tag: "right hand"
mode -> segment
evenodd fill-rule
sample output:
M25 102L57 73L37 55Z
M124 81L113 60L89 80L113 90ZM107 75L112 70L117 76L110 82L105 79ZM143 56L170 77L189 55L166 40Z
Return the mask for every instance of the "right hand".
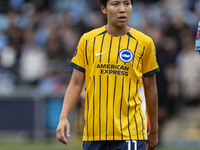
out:
M68 144L68 142L65 136L65 131L66 129L67 137L70 138L70 125L68 120L66 119L60 119L58 126L56 130L56 138L61 142L64 144Z

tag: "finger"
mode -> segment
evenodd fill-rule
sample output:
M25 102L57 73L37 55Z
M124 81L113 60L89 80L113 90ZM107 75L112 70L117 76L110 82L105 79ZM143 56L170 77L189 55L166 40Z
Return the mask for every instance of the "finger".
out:
M58 140L61 139L60 130L61 129L57 129L56 132L56 137Z
M69 123L66 127L67 137L71 138L70 137L70 127Z
M62 142L64 144L68 144L68 142L65 136L62 136L60 140L60 142Z
M56 136L59 141L65 144L69 144L68 143L65 137L64 130L65 129L59 129L55 132L57 133Z
M60 132L61 138L61 142L65 144L69 144L68 143L66 139L64 130L61 130Z

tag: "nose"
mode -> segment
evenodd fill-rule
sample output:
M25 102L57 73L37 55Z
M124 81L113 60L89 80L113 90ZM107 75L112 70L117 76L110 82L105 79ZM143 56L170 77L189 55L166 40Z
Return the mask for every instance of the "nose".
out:
M125 13L125 7L122 3L119 8L119 13Z

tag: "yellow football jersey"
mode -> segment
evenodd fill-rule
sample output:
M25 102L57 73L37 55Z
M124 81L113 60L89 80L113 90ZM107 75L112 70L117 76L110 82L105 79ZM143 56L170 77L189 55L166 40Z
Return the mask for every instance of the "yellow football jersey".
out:
M116 37L109 35L104 25L103 27L96 29L84 34L81 38L73 58L70 65L75 68L85 73L85 115L84 113L85 121L83 139L85 141L112 140L147 140L147 131L146 106L142 78L158 72L159 68L156 59L154 42L149 37L138 31L132 28L128 33L121 37Z

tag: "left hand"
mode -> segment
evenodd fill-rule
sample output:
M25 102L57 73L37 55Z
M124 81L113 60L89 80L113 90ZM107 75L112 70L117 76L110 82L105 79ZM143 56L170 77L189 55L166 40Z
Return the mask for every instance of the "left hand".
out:
M156 147L158 143L158 132L157 131L153 132L151 130L148 134L147 146L147 150L155 150Z

